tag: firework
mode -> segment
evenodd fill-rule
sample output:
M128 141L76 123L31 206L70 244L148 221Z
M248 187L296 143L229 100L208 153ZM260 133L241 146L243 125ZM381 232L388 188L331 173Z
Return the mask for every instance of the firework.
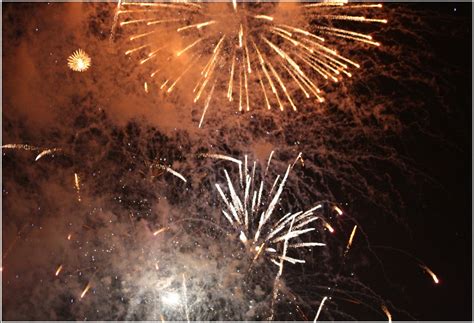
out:
M78 72L83 72L87 70L88 70L91 65L91 59L89 55L84 51L82 49L78 49L69 56L67 60L68 66L71 70Z
M387 23L386 19L374 18L382 4L349 4L343 1L315 3L282 4L260 3L189 3L185 1L177 3L137 2L122 1L117 8L113 29L114 33L117 24L127 32L130 44L124 54L136 56L140 64L150 70L149 78L162 86L158 87L169 95L180 80L187 76L194 84L192 95L196 104L207 91L200 126L214 93L223 92L229 102L237 102L239 111L249 111L253 105L263 99L268 110L276 107L281 110L288 108L298 110L298 96L324 102L322 86L329 81L338 82L352 75L352 70L360 68L361 64L338 52L341 48L344 52L356 43L377 47L381 45L370 35L346 28L362 23L375 24Z
M286 255L286 251L281 254L276 253L283 245L284 249L320 246L324 246L324 243L316 242L307 242L291 244L287 243L292 239L295 239L306 233L316 230L308 226L322 217L313 213L323 208L321 203L303 212L289 213L275 220L274 212L283 191L292 165L289 165L282 179L278 175L269 189L264 177L258 181L255 177L256 162L251 170L248 168L247 156L245 156L244 169L244 181L239 187L235 187L226 169L224 171L228 192L227 196L219 184L215 184L217 190L226 207L222 211L224 216L232 227L239 233L239 238L242 243L255 252L255 260L262 254L268 254L272 262L281 269L283 261L294 263L304 263L303 259L296 259ZM270 165L272 153L267 164ZM236 193L240 187L241 193Z

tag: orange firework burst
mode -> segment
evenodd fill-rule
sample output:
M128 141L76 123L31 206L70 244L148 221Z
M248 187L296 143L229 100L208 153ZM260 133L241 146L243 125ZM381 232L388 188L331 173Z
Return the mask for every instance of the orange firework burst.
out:
M360 64L339 53L336 48L355 42L372 46L381 46L370 35L343 28L348 24L355 26L361 23L387 23L386 19L368 17L364 14L382 8L381 4L348 4L344 2L294 3L197 3L182 2L174 3L140 2L123 2L117 8L117 22L129 35L130 46L124 54L136 56L140 65L149 66L149 77L156 83L157 88L169 94L181 83L190 82L185 88L192 88L194 103L204 99L206 108L214 93L225 93L227 101L238 102L239 111L248 111L255 103L264 105L269 109L276 107L283 111L286 107L296 111L300 96L323 103L322 86L328 82L340 82L343 78L352 76L352 70L360 68Z
M68 66L71 70L75 71L80 72L86 71L91 65L91 59L89 55L84 51L82 49L78 49L69 56L67 62L68 62Z

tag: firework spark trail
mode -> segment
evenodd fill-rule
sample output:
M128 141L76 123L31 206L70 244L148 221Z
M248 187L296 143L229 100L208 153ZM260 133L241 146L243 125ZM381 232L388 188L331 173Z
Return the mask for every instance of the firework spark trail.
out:
M328 298L329 297L325 296L324 297L321 302L316 315L314 319L314 323L316 323L320 315L320 314L325 302Z
M280 257L280 262L278 263L279 269L276 276L274 280L273 291L270 320L273 320L274 314L274 309L278 294L279 288L278 283L279 285L279 280L283 272L284 262L285 260L288 261L286 256L288 248L288 242L289 238L287 236L291 233L295 220L295 216L292 220L288 230L288 234L285 237L282 254Z
M170 173L180 179L184 182L187 183L187 181L185 177L180 173L167 166L158 163L154 163L149 167L151 168L155 167L166 171L166 172Z
M81 299L84 297L91 287L91 286L90 282L89 282L82 292L80 296L80 300Z
M307 20L317 20L311 26L311 30L306 30L301 26L292 26L290 21L278 15L279 11L285 11L285 4L280 4L268 12L257 11L252 5L233 1L231 5L209 3L196 5L191 3L172 3L132 2L122 1L116 13L112 30L117 24L133 35L128 39L143 42L125 53L137 52L147 56L146 61L155 54L152 49L157 44L172 44L177 35L185 45L176 51L171 45L161 53L167 57L173 57L170 63L172 67L181 66L180 59L190 53L202 53L210 59L203 57L204 67L196 83L194 102L200 100L204 91L209 92L207 102L213 94L213 89L208 89L207 84L228 82L225 92L229 101L233 101L234 92L239 96L238 105L240 111L248 111L252 105L259 105L254 95L260 93L269 110L275 101L282 111L287 103L293 110L297 111L297 102L294 100L292 82L307 98L314 97L318 103L324 101L321 91L316 84L321 77L323 84L327 78L337 83L345 77L352 77L351 67L360 68L360 64L339 53L336 48L358 43L377 47L381 45L370 35L338 26L334 27L332 22L343 22L375 24L387 24L387 19L361 15L361 11L375 15L383 6L379 4L348 4L344 2L328 2L323 5L302 3L297 6L297 14ZM203 64L193 64L197 70ZM219 6L218 15L213 8ZM268 86L272 95L267 95Z
M185 274L183 272L182 277L182 284L184 300L185 315L186 315L187 322L190 322L188 304L188 300L187 291Z
M161 228L157 230L153 233L153 237L154 236L160 235L159 234L169 230L171 228L167 227L163 227L165 228Z
M78 203L79 202L81 202L80 185L80 178L78 174L76 173L74 173L74 185L76 190L77 196Z
M334 206L334 209L338 214L340 217L343 213L343 212L340 207L336 206Z
M387 317L388 321L389 322L391 323L392 321L392 316L388 309L385 305L383 305L381 306L383 311Z
M233 157L220 154L202 154L202 157L206 157L209 158L225 160L230 161L239 165L243 164L242 163L242 161L238 159L234 158Z
M354 226L348 241L344 255L344 258L346 254L347 254L351 247L353 242L353 238L354 239L357 228L357 225Z
M7 145L2 145L2 149L15 149L29 151L42 151L36 156L35 161L39 160L43 157L47 155L53 154L57 152L62 152L62 149L58 148L43 148L26 144L5 144Z
M2 149L18 149L30 151L41 150L42 148L29 145L25 144L5 144L7 145L2 145Z
M91 58L86 52L81 49L78 49L69 56L67 60L68 66L71 70L78 72L83 72L87 70L88 70L91 65Z
M439 280L437 276L430 268L423 264L418 265L429 274L433 280L435 284L439 284Z
M215 83L214 83L209 94L205 104L205 106L200 120L198 128L201 128L204 118L205 115L209 106L212 96L212 95L214 91Z
M61 152L62 150L58 148L54 148L52 149L48 149L43 151L39 154L37 156L35 159L35 161L37 161L43 157L47 155L54 154L56 152Z
M254 232L253 244L260 245L263 243L275 243L289 240L298 237L303 234L314 230L314 228L309 228L301 229L310 223L320 218L320 217L313 216L313 212L321 208L321 203L305 212L289 213L272 225L267 225L279 200L285 186L286 180L291 169L291 165L289 165L285 174L279 185L277 190L271 200L267 207L261 214L256 227L255 222L258 218L253 217L249 219L249 216L255 216L255 207L263 207L265 202L261 199L264 183L262 179L260 187L253 185L254 189L253 195L249 193L251 186L255 180L248 174L248 168L245 172L246 182L242 199L239 197L227 171L228 170L224 170L227 184L230 194L230 201L226 196L219 184L215 185L232 218L224 209L223 213L226 217L229 223L235 227L245 238L240 240L247 240L253 230ZM304 247L321 246L325 244L315 242L307 243L292 244L291 247L299 248ZM280 232L291 223L295 223L295 231L279 235ZM260 236L266 226L271 230L260 240ZM252 203L249 202L252 195ZM261 243L257 242L262 239ZM257 202L257 196L259 197Z

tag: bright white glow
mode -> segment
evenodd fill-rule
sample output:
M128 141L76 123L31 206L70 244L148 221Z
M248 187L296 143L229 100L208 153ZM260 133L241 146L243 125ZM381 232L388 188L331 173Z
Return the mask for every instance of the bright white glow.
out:
M180 304L180 295L176 292L169 292L165 294L164 294L162 298L162 300L165 305L172 306L176 306Z

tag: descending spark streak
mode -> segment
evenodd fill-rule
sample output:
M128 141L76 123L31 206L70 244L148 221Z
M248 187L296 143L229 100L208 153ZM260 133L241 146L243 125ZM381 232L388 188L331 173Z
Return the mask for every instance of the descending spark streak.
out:
M118 0L117 5L114 16L113 23L111 30L110 36L109 40L112 41L115 35L115 32L119 16L120 9L122 2L122 0Z
M333 228L329 223L325 222L324 225L331 233L334 233L334 229Z
M439 280L436 274L429 268L425 265L421 264L419 266L427 272L432 278L435 284L438 284L439 282Z
M343 212L338 206L334 206L334 210L339 214L337 215L342 215L343 213Z
M150 168L156 167L165 171L177 177L186 183L187 181L185 177L183 175L169 167L158 163L152 163L154 164L150 165Z
M207 99L205 105L201 118L199 124L198 128L201 128L204 118L205 115L209 106L213 93L215 85L215 83L214 83L210 91Z
M90 288L91 287L90 282L89 282L81 294L80 296L81 300L86 294Z
M67 60L68 66L71 70L78 72L83 72L87 70L91 65L91 59L89 55L84 51L82 49L78 49L69 56Z
M220 159L230 161L237 164L241 165L242 163L243 162L239 160L230 156L228 156L220 154L202 154L202 157L212 158L216 159Z
M163 227L165 228L161 228L154 232L153 235L153 236L157 236L159 234L169 230L169 228L167 227Z
M80 187L80 178L78 174L76 173L74 173L74 182L77 194L78 203L79 202L81 202Z
M182 275L183 280L182 284L184 297L184 301L185 313L187 321L188 322L190 322L188 306L187 295L186 280L184 272Z
M31 150L41 150L41 148L25 144L5 144L7 145L2 145L2 149L14 149Z
M28 151L34 151L43 150L36 156L35 161L37 161L46 155L52 154L56 152L60 152L63 150L59 148L43 148L29 145L25 144L5 144L7 145L2 145L2 149L18 149Z
M392 316L388 309L385 305L382 305L381 307L386 316L387 316L388 322L392 322Z
M357 229L357 225L354 226L349 239L346 247L346 252L345 252L346 254L349 250L351 246Z
M316 315L314 321L315 322L317 322L318 318L319 318L320 314L325 302L326 301L328 297L326 296L325 295L321 302Z

